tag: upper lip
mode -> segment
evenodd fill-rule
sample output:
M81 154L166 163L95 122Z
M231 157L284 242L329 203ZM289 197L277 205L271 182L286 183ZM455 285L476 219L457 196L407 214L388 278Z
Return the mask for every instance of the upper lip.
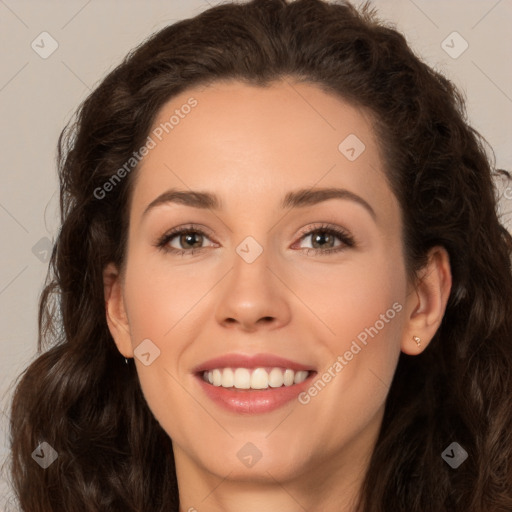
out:
M295 371L303 370L310 371L315 370L310 365L306 365L292 360L271 354L260 354L248 355L231 353L205 361L194 368L192 372L198 373L219 368L245 368L252 369L262 367L281 367L291 369Z

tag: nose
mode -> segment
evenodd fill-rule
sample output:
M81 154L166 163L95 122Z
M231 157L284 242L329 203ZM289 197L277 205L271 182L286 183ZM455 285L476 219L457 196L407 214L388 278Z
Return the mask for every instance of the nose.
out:
M282 327L288 323L291 317L290 300L292 293L281 276L282 272L275 262L271 262L267 252L265 250L253 261L249 263L237 254L233 260L233 268L221 285L216 311L216 319L223 327L251 332L260 329L266 329L270 330Z

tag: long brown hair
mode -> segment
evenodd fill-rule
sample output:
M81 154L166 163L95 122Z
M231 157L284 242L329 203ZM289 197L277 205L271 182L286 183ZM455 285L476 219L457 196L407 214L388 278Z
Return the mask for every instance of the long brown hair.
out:
M337 4L316 0L256 0L243 4L223 4L162 29L128 55L81 104L74 122L63 129L58 146L62 228L55 243L39 311L39 356L19 378L11 409L12 479L22 510L30 512L178 511L178 493L171 440L155 420L142 395L134 364L127 366L117 350L106 323L102 270L109 261L121 267L125 260L128 214L136 167L103 198L94 193L143 145L157 113L166 101L191 86L228 78L262 86L282 78L310 82L372 113L389 183L401 206L404 222L403 236L407 274L413 280L425 263L428 249L439 244L449 251L453 284L443 321L430 345L419 357L401 355L388 397L381 431L362 490L360 508L363 512L503 512L512 510L512 237L499 221L493 159L481 136L467 123L463 98L450 81L415 57L402 35L378 19L368 4L358 10L344 1ZM32 460L31 453L44 440L55 449L59 457L45 470ZM453 470L440 455L455 440L468 452L468 459Z

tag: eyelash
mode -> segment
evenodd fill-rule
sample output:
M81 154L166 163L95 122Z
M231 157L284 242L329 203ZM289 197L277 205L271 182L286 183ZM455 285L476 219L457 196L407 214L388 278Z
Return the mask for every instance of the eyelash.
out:
M312 248L306 248L302 249L307 255L314 254L312 255L337 253L344 250L348 247L353 248L357 245L355 240L348 232L341 228L323 224L316 226L306 232L301 234L299 240L318 232L325 233L329 235L334 235L342 241L343 245L336 247L326 249ZM178 235L187 234L200 234L207 237L209 236L199 227L194 225L190 225L185 227L176 228L165 234L154 243L157 248L165 253L171 253L183 256L185 255L190 256L208 248L204 247L189 250L172 248L168 247L169 242Z

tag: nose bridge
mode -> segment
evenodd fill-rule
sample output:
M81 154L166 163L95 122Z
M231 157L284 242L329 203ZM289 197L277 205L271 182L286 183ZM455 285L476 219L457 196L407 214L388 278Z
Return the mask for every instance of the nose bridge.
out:
M216 310L217 320L222 323L235 321L241 324L246 328L252 328L261 318L267 320L272 319L279 324L288 321L289 313L289 306L286 296L286 292L280 280L276 278L277 269L272 268L276 259L268 245L269 236L262 234L254 236L248 234L235 248L235 254L233 258L232 272L223 289Z
M233 273L231 280L230 286L232 293L236 290L241 290L248 298L257 299L257 296L266 295L269 289L276 285L271 280L272 273L270 269L273 258L270 250L267 236L261 234L255 236L247 235L235 248L235 255L233 259Z

